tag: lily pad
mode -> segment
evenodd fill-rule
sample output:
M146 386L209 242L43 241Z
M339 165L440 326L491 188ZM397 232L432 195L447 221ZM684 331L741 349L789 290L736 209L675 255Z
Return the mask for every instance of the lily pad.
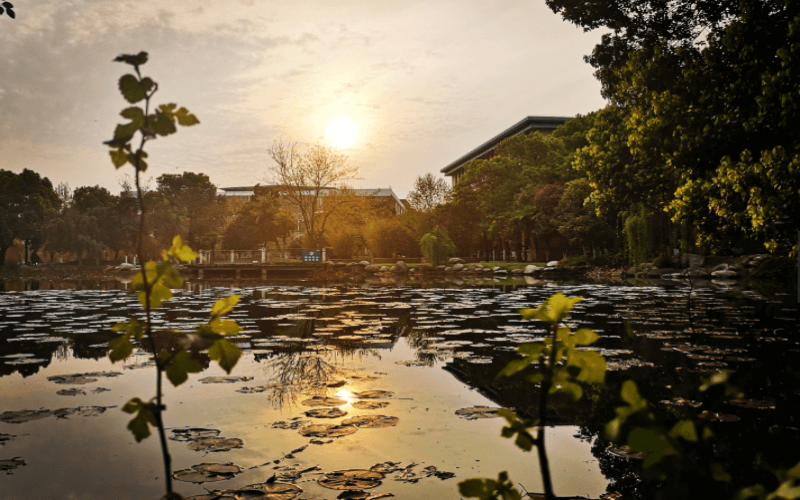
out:
M233 478L244 469L232 463L221 464L213 463L202 463L191 467L191 468L178 471L173 474L173 478L180 481L199 483L219 481Z
M369 390L371 391L366 391L354 393L355 396L361 399L379 399L388 398L392 397L394 393L389 391L381 390Z
M242 440L238 438L212 437L205 437L196 439L188 445L189 449L197 451L217 452L224 451L229 451L235 448L242 448L243 444Z
M86 395L86 394L82 389L78 388L72 388L70 389L64 389L57 391L57 395L68 396Z
M184 442L190 441L194 441L200 438L215 437L219 435L220 431L216 429L206 428L186 427L188 428L180 428L172 430L173 435L169 437L172 440Z
M251 499L268 500L292 500L302 493L302 489L293 484L276 482L270 483L262 483L249 485L233 492L235 500L247 500Z
M371 493L360 490L347 490L344 491L336 497L337 499L358 500L376 500L384 498L394 497L394 495L390 493Z
M15 437L17 436L9 434L4 433L0 433L0 445L4 445L6 441L9 441Z
M380 409L385 407L389 405L389 402L383 401L357 401L352 403L352 406L357 409L365 410L369 410Z
M22 423L34 420L48 417L54 413L48 409L40 409L38 410L30 410L6 411L0 414L0 421L8 423Z
M305 414L306 416L316 418L337 418L345 416L348 413L338 408L334 407L335 408L316 408L306 411Z
M468 420L472 420L480 418L492 418L499 417L497 411L503 408L493 408L480 405L456 410L455 414L465 418Z
M110 408L114 408L117 406L81 406L76 408L63 408L55 410L53 413L58 419L65 419L72 415L87 417L91 417L98 416Z
M120 372L88 372L90 373L77 374L57 375L48 377L48 380L59 384L82 385L87 383L96 382L97 378L106 377L116 377L123 374Z
M380 428L394 426L399 422L399 418L397 417L381 415L363 415L349 418L342 421L340 425L346 425L367 428Z
M311 422L308 420L303 420L299 417L295 417L286 421L278 421L273 423L272 428L289 429L295 430L304 427Z
M213 376L211 377L206 377L199 380L199 381L204 384L233 383L242 382L253 380L254 377L250 376Z
M330 437L340 437L352 434L357 431L357 427L350 425L342 425L324 424L322 425L310 425L299 430L300 434L307 437L327 438Z
M326 488L337 490L361 490L373 488L380 485L384 475L379 472L363 469L346 469L330 472L325 474L325 478L319 480L317 483Z
M311 398L303 401L300 403L306 406L311 406L315 407L322 406L326 406L330 407L335 406L339 406L343 405L347 403L347 401L339 398L328 397L316 395Z
M10 471L22 466L26 465L26 462L18 457L10 459L0 459L0 471L7 471L10 475Z

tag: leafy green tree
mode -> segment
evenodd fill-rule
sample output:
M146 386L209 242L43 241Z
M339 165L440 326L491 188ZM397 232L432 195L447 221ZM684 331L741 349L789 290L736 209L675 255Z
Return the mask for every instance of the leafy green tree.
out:
M264 247L271 242L278 244L280 240L288 238L295 223L290 213L280 210L280 203L272 191L260 186L256 186L254 198L245 204L226 229L223 238L223 246L228 249L254 249Z
M160 198L154 205L155 221L153 228L161 244L167 243L174 234L183 234L189 246L198 246L205 242L210 233L221 232L224 224L224 197L217 194L217 186L212 183L207 175L202 173L184 172L180 174L163 174L156 179L157 185L153 196Z
M607 248L613 237L613 229L607 224L605 220L599 217L591 203L587 203L593 190L587 178L580 178L569 182L565 185L555 211L557 215L555 219L556 230L567 239L570 245L589 247L594 249L601 248Z
M20 239L25 245L25 253L24 260L27 261L29 249L35 250L43 241L43 229L48 217L56 212L61 207L61 201L50 180L29 169L25 169L19 174L0 169L0 265L4 264L6 251L13 245L14 239Z
M442 263L455 254L455 246L447 234L443 229L436 227L421 238L419 243L421 251L431 265L436 266Z

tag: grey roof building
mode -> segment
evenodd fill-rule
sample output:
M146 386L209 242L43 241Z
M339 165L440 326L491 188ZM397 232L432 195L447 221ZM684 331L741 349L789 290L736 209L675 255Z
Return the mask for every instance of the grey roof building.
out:
M537 131L544 135L548 135L559 126L573 117L533 116L527 116L527 117L471 151L456 160L440 170L443 174L451 177L453 186L459 181L464 172L464 167L472 161L476 159L488 159L494 156L497 145L504 139Z

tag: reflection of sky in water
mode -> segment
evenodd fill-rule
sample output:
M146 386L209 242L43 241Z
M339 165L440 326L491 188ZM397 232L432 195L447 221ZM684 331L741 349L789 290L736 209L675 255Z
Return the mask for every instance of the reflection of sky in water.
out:
M535 306L553 292L552 288L491 289L335 288L294 287L212 288L179 291L170 307L154 315L159 326L185 332L206 317L215 298L236 292L245 295L232 316L242 324L242 333L232 340L246 351L233 373L253 380L213 384L200 383L201 378L226 375L214 364L179 388L165 387L166 425L219 428L223 437L243 439L244 448L209 454L189 450L184 443L170 441L174 471L204 462L232 462L249 469L232 480L205 484L209 488L239 487L268 479L274 470L262 464L278 459L310 442L295 430L272 428L272 423L298 417L318 423L339 423L342 419L305 418L303 400L313 395L340 397L347 417L376 414L399 417L395 427L361 430L323 445L311 445L290 462L327 471L344 468L367 468L379 462L417 463L457 474L455 479L424 478L416 484L388 481L374 490L409 498L457 497L457 481L472 477L493 477L504 469L530 492L541 489L535 454L520 452L511 441L499 438L502 419L465 420L454 415L456 409L477 405L498 406L471 386L491 379L520 343L536 340L546 333L540 324L521 321L516 309ZM0 433L16 435L0 447L4 459L19 456L27 462L4 479L3 499L36 495L46 498L157 498L161 492L163 471L156 437L137 445L125 427L129 416L118 410L131 397L149 398L155 390L154 371L143 351L121 364L111 365L105 356L110 326L130 315L142 315L134 299L121 291L44 291L0 294L0 389L3 411L88 405L118 406L96 417L45 418L20 424L0 423ZM680 289L617 287L578 285L560 288L567 295L584 295L567 324L574 328L593 327L603 336L597 346L616 370L676 362L735 364L749 353L724 348L725 337L735 337L740 329L763 327L752 305L702 288L695 293L697 315L690 324L685 315L685 293ZM548 430L548 452L559 495L600 495L607 486L588 443L573 437L579 429L562 425ZM691 348L672 350L672 344L684 344L689 326L713 332L720 349L695 360ZM124 374L79 386L54 384L47 376L116 370ZM385 408L363 411L352 406L359 391L391 390ZM302 481L307 498L327 498L313 482ZM186 495L204 493L203 487L179 482L175 488ZM778 315L796 321L796 308L775 305ZM56 394L60 389L81 387L87 395L65 396ZM630 337L649 344L643 349L623 348ZM99 386L110 391L94 393Z

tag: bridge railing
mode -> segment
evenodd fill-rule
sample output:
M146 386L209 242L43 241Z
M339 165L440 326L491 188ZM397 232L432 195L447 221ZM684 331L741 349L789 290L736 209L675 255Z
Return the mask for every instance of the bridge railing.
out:
M196 264L209 265L252 264L298 263L307 262L316 263L325 262L325 250L311 249L283 249L285 250L263 248L252 250L199 250Z

